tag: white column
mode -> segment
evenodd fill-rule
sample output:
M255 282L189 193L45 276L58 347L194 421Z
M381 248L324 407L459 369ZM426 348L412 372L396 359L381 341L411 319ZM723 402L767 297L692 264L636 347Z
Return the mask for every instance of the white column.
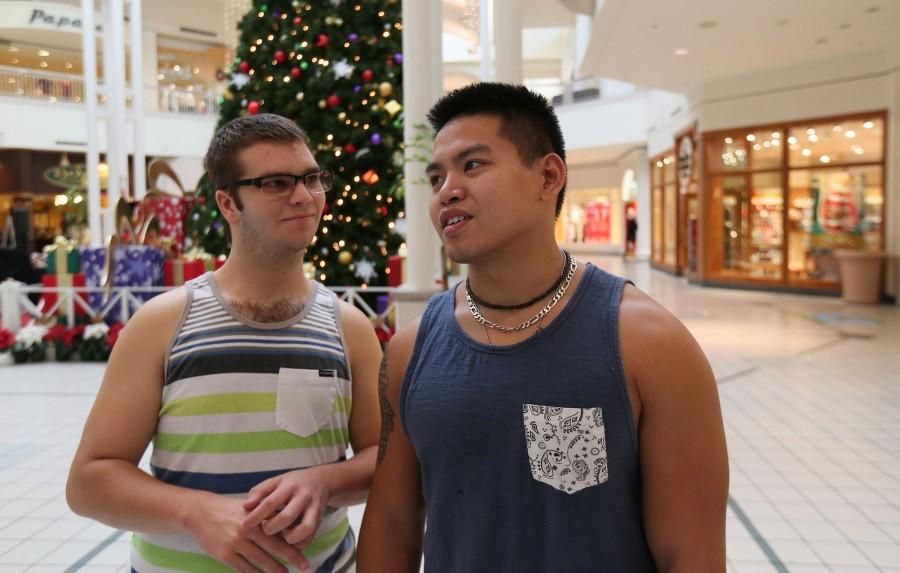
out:
M574 79L581 77L580 70L581 66L588 47L592 31L592 17L584 14L576 14L575 32L575 58L573 74Z
M442 91L442 5L440 0L418 0L402 2L403 28L403 77L418 79L404 85L404 139L408 147L422 133L420 125L427 125L426 113ZM440 267L439 245L429 214L431 191L424 179L425 162L410 160L413 155L430 155L422 150L407 147L405 170L405 214L407 222L407 271L401 291L395 297L398 301L398 323L402 324L421 314L424 303L435 290L435 279Z
M519 84L523 83L521 4L521 0L493 0L493 8L492 21L494 52L494 80L502 82Z
M493 37L491 24L492 20L492 0L480 0L479 7L479 38L480 60L480 79L483 81L493 81L495 76L494 71Z
M103 65L104 71L103 92L106 97L107 161L109 172L107 191L111 216L118 198L126 193L128 184L127 153L125 149L125 101L124 15L123 0L104 0L103 7L104 22L103 29ZM113 232L115 222L109 219L114 225L105 227L107 232Z
M94 0L82 0L82 44L85 94L84 92L87 121L87 141L86 164L87 188L87 211L91 246L97 247L103 245L104 239L102 234L101 223L100 186L98 171L99 155L98 131L97 95L96 46L96 36L94 12Z
M633 167L638 190L637 197L637 220L638 224L635 253L635 260L646 261L650 260L651 252L651 197L649 164L646 149L634 154L635 159Z
M144 140L145 129L143 97L143 38L141 10L142 6L141 0L131 0L130 11L131 53L132 112L134 124L133 166L134 188L134 197L139 200L146 194L146 184Z
M142 46L143 58L143 72L144 109L146 111L158 111L159 105L158 54L158 36L156 32L145 30L143 33L143 42Z

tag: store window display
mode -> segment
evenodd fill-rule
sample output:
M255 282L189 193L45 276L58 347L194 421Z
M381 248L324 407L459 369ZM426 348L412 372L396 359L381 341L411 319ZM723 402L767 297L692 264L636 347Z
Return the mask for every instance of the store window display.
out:
M605 247L621 243L620 234L617 228L620 224L616 215L621 209L618 197L620 190L615 188L602 188L598 189L570 189L567 194L565 205L557 221L556 231L558 241L566 246L578 249L579 246L588 251L592 247Z
M708 230L708 268L713 279L766 281L811 288L835 288L840 280L834 250L841 248L881 250L884 239L884 113L872 113L866 115L706 134L707 191L711 200Z

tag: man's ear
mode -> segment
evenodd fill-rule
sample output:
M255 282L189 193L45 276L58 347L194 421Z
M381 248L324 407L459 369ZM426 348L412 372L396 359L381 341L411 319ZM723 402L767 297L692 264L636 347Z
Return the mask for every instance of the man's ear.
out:
M567 174L567 167L565 161L557 154L551 153L539 160L541 163L541 174L543 179L541 191L541 200L551 201L555 204L557 196L565 185Z
M220 212L229 224L233 226L237 224L240 216L241 206L235 196L226 191L220 189L215 191L215 199Z

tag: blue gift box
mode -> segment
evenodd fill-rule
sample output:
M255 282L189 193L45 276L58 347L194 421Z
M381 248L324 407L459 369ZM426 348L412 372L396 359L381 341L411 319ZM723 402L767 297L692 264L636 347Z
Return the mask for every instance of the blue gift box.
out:
M159 248L143 245L121 245L116 248L113 269L112 286L162 286L164 282L165 252ZM103 286L102 282L106 261L107 249L99 247L87 247L81 249L82 268L87 286ZM89 294L89 303L94 310L99 310L104 307L106 292L94 292ZM119 320L121 309L117 301L107 314L107 321L114 322ZM147 292L134 292L134 296L144 302L159 293ZM131 303L130 313L136 312L138 305Z

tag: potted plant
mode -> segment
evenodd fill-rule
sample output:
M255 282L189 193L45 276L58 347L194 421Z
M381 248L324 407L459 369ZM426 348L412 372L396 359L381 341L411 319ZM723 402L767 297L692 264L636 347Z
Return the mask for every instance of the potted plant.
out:
M15 340L12 350L13 361L18 364L32 362L41 362L46 359L47 343L43 340L47 330L45 326L34 324L22 328L15 336Z

